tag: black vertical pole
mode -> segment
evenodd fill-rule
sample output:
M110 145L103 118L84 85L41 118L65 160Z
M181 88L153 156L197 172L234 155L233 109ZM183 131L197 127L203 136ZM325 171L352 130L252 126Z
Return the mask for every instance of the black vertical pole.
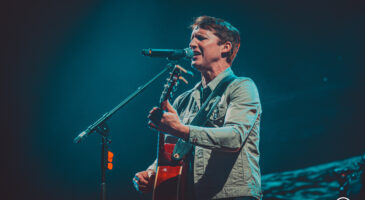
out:
M97 132L99 132L100 133L102 137L101 150L101 186L100 184L101 192L100 199L102 200L106 200L106 176L107 164L108 144L111 142L108 136L109 136L109 129L105 123L103 123L97 127Z
M101 200L106 200L106 166L106 160L107 156L106 155L108 151L107 142L106 136L102 136L102 147L101 164L102 165L101 168Z

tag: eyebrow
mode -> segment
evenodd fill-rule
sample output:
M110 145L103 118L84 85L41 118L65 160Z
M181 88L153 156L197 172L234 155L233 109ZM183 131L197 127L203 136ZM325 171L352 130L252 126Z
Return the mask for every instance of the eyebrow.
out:
M198 36L209 37L205 34L201 33L196 33L194 35ZM190 38L192 41L193 37L193 33L192 36Z

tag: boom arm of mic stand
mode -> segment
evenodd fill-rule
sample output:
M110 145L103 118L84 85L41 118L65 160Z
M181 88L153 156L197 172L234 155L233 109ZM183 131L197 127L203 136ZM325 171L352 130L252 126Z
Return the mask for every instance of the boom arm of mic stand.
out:
M110 111L106 113L100 118L95 122L88 127L87 129L82 132L76 137L75 137L73 142L75 143L79 143L89 135L94 132L97 128L107 120L116 112L129 102L135 97L139 94L154 81L164 73L168 70L174 67L174 63L169 63L164 69L149 81L145 84L137 88L137 90L130 95L115 107Z

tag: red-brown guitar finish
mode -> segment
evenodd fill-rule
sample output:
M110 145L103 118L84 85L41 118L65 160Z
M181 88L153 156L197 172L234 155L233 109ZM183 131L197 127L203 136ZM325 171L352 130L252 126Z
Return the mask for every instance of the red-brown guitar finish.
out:
M171 155L172 155L175 144L165 144L165 135L162 133L158 133L158 142L157 165L156 176L153 191L153 200L185 200L186 183L187 175L187 164L182 160L177 162L171 159ZM181 67L176 65L168 80L167 84L165 84L164 90L161 96L160 100L160 104L164 101L170 98L180 76L181 71Z
M164 144L164 151L165 151L163 156L165 161L160 163L158 166L156 176L154 187L153 196L153 200L185 200L186 182L187 172L187 168L186 164L182 161L178 163L171 161L171 155L175 144ZM165 160L167 156L169 159Z

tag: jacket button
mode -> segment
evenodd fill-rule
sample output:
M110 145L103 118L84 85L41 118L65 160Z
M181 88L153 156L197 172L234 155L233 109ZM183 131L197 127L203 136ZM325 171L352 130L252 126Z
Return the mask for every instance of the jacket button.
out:
M200 150L198 152L197 150L197 155L200 159L202 156L202 151Z
M174 158L178 159L180 157L178 153L175 153L174 156Z

